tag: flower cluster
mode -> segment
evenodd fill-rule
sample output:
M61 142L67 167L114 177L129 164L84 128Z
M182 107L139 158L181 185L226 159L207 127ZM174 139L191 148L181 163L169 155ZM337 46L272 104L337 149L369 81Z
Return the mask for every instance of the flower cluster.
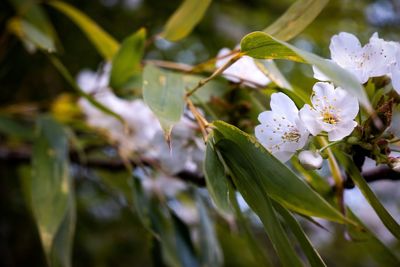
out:
M357 99L349 94L344 90L340 88L335 88L332 84L324 82L319 82L314 85L312 99L311 97L312 106L307 104L299 111L294 103L289 97L282 93L276 93L272 95L270 105L272 111L266 111L261 113L258 118L261 124L255 128L255 134L260 143L277 158L283 162L285 162L291 158L296 151L304 147L309 137L310 133L315 136L323 132L327 133L329 141L338 141L349 135L357 125L354 119L359 111L359 107Z
M336 88L330 83L326 83L331 80L321 72L317 67L313 66L314 78L324 82L319 82L314 85L311 100L311 105L305 104L299 111L290 98L281 93L273 94L271 98L271 111L262 112L258 118L261 124L256 127L255 135L266 148L281 161L285 162L297 151L304 147L310 134L316 136L322 132L327 134L329 141L339 141L352 133L357 124L355 118L359 111L358 100L341 88ZM330 44L331 60L338 65L352 74L361 84L365 84L370 78L386 76L391 79L393 89L400 94L400 44L396 42L386 41L380 38L377 33L372 35L368 43L363 46L355 36L349 33L343 32L333 36ZM313 163L308 167L313 168L320 165L320 158L311 152L301 154L300 160L305 162L304 166L308 166L309 161Z
M362 46L358 39L354 35L344 32L342 32L332 37L330 45L330 49L332 61L353 74L358 80L362 84L368 81L369 78L382 76L386 75L391 78L393 87L400 95L400 44L396 42L386 41L380 38L377 33L373 34L370 39L368 44ZM318 68L314 67L314 77L321 81L328 81L329 79L318 70Z
M183 171L201 172L201 167L205 149L204 145L200 138L196 137L197 125L186 115L182 119L174 128L171 139L172 141L172 151L165 142L163 132L157 119L151 110L141 99L129 100L122 99L116 96L108 86L110 71L110 66L106 65L100 73L96 73L88 70L81 71L77 78L78 83L83 90L91 95L99 102L108 107L123 118L125 125L115 118L106 114L94 106L88 100L81 98L78 103L85 115L88 124L104 133L110 141L118 147L119 154L125 158L129 158L133 153L137 153L147 158L158 161L163 171L170 176Z

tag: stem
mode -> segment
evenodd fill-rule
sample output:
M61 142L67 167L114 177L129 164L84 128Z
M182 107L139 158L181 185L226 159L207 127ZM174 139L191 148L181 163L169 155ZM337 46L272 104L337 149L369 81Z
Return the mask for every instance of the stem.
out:
M237 53L236 55L231 58L228 62L216 70L214 72L212 75L205 79L200 80L198 84L193 89L189 90L186 94L187 97L189 97L193 94L200 88L202 87L211 80L220 74L238 60L242 55L241 53Z
M335 141L330 143L319 149L320 154L321 153L326 149L339 143L343 142L343 140L338 140L340 141Z
M394 139L388 142L391 143L395 143L400 142L400 138L395 138L397 139Z
M146 64L150 63L159 67L175 70L185 72L191 72L193 68L193 66L186 64L168 61L156 60L144 60L143 63Z
M344 197L343 199L344 187L344 180L341 173L339 166L329 146L328 142L325 138L321 137L317 137L319 142L322 146L324 146L327 151L328 157L328 161L329 165L335 185L335 191L339 207L342 214L345 214Z
M193 103L188 97L185 97L185 100L188 106L188 107L194 116L201 131L203 138L203 139L206 143L207 139L208 133L206 129L209 127L209 124L207 120L202 116Z

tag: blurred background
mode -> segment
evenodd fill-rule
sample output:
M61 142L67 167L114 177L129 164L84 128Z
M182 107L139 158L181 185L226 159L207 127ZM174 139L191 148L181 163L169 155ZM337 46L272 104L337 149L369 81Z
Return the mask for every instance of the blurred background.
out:
M144 228L131 206L132 198L123 166L102 166L101 161L96 167L72 163L71 172L75 184L77 207L77 221L73 252L73 266L162 266L152 243L152 237ZM6 23L17 12L8 1L0 1L0 116L14 116L29 126L37 113L48 111L68 117L80 116L78 111L70 106L64 110L62 104L73 92L43 53L30 54L16 37L6 31ZM243 36L250 32L263 29L283 13L295 1L243 0L214 0L202 21L189 37L178 43L172 43L161 39L156 41L147 49L146 58L173 61L194 65L215 57L222 47L234 48ZM19 136L11 137L2 125L0 136L0 266L46 266L36 226L28 205L24 198L24 178L30 175L28 150ZM329 58L329 44L331 36L341 31L354 33L364 44L375 31L386 40L400 41L400 0L359 1L345 0L331 1L314 22L290 43L298 47ZM179 0L160 1L156 0L111 0L73 1L67 2L84 12L119 41L141 27L147 27L150 36L160 32L168 18L180 4ZM60 58L75 77L82 69L97 69L102 59L79 29L63 15L44 5L61 43ZM347 242L339 226L329 226L330 233L304 221L304 225L328 266L375 266L356 244ZM257 266L250 250L239 236L229 231L225 221L217 220L216 229L225 260L225 266ZM384 242L399 254L400 246L383 228L356 189L346 191L347 202L364 221L378 233ZM370 184L395 218L400 219L400 189L398 182L381 181ZM309 66L281 60L278 65L287 78L296 86L309 90L314 82L312 70ZM117 153L102 140L102 136L92 133L87 136L87 142L103 147L103 153L109 156ZM262 227L256 219L252 223L254 231L267 250L270 245L265 239Z

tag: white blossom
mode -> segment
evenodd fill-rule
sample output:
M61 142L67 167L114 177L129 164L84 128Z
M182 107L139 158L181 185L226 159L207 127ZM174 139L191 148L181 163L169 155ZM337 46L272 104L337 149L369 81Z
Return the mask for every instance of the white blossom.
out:
M390 73L390 75L389 75L391 78L393 88L395 89L398 94L400 94L400 48L399 48L396 54L396 56L395 60L391 66Z
M262 145L276 157L283 162L285 162L291 158L294 153L305 145L309 135L309 133L299 118L299 112L295 104L289 97L282 93L276 93L271 96L270 106L272 110L263 112L259 114L258 119L261 124L255 127L255 135Z
M333 36L329 47L330 49L332 61L353 74L358 80L362 84L368 81L369 78L387 75L392 77L395 89L400 91L400 82L397 75L400 71L397 63L396 62L396 55L399 55L400 51L400 45L395 42L386 41L380 38L376 32L371 37L368 44L362 46L357 37L352 34L344 32L342 32ZM329 81L329 78L324 75L319 69L314 66L313 69L315 78L322 81Z
M322 132L327 132L329 141L335 141L340 140L349 135L357 125L357 123L354 119L358 113L359 109L358 100L344 90L338 87L336 90L332 84L323 82L317 82L313 88L313 95L311 99L312 107L307 104L300 110L300 117L308 131L314 136Z
M230 81L237 83L244 82L242 83L250 87L265 86L270 83L270 79L262 72L256 64L253 58L247 56L243 56L223 72L223 76ZM217 58L216 67L219 68L226 64L234 55L229 55L232 51L227 48L223 48L218 52Z
M321 168L323 163L323 159L319 152L306 150L305 151L301 151L298 156L298 159L300 163L305 169L310 170L320 169Z
M90 126L97 128L103 132L109 139L109 140L117 145L121 155L127 157L134 152L138 152L145 151L151 144L152 140L157 132L162 130L156 118L146 104L141 99L131 100L127 100L119 98L112 92L108 86L109 76L109 68L107 64L101 73L97 73L86 70L81 72L77 78L78 83L84 91L91 94L99 102L121 116L126 124L125 125L115 118L105 113L94 106L87 100L82 98L78 103L86 116L87 122Z
M196 173L202 173L202 164L205 152L205 147L204 143L200 138L195 135L198 127L194 122L184 116L179 123L174 126L171 137L171 149L165 141L164 133L160 131L154 136L152 148L147 154L150 157L158 158L162 169L171 175L176 174L184 170Z
M117 145L120 154L125 157L129 157L133 153L139 153L143 156L158 161L162 170L169 175L173 175L183 170L201 173L205 149L204 143L196 136L198 125L189 119L187 113L174 127L171 138L171 149L165 141L164 134L157 119L151 110L141 99L129 100L122 99L116 96L108 86L109 76L109 68L107 64L101 74L85 70L80 73L77 78L79 84L85 92L90 93L96 100L109 108L122 117L126 125L124 125L117 119L101 111L84 98L80 99L79 104L86 116L87 123L91 126L101 130L108 138L113 143Z

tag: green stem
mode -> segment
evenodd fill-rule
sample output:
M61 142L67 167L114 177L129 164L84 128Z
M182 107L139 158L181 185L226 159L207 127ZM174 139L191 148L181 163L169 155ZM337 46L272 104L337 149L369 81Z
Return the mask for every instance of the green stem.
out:
M339 143L343 142L343 140L338 140L340 141L335 141L330 143L319 149L320 154L321 153L326 149Z
M200 80L198 84L192 89L187 92L186 96L189 97L193 94L200 88L220 74L234 63L239 59L240 59L242 55L241 53L237 53L236 55L231 58L228 62L219 68L210 76L205 79Z
M344 186L343 184L344 180L341 173L340 168L333 154L333 153L329 147L328 141L324 138L322 137L318 137L318 139L319 143L327 149L329 166L335 183L336 193L336 194L338 205L342 214L345 214L344 197L343 199L344 190Z

